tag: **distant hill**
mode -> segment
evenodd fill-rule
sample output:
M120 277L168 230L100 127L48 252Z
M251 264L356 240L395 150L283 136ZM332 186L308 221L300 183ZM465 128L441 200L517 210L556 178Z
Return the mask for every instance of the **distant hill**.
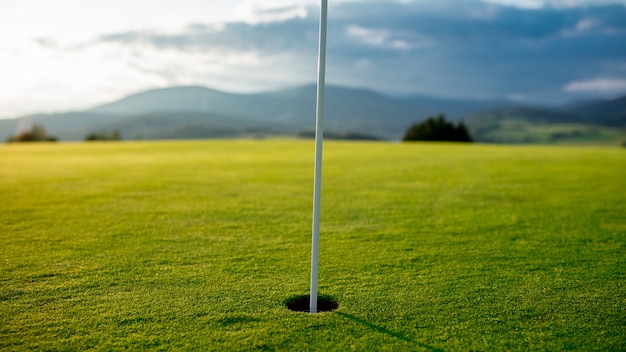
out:
M473 137L478 141L490 143L527 143L550 144L616 144L626 142L626 122L620 113L626 106L626 97L620 99L576 104L556 109L552 109L536 107L510 107L490 110L467 117L465 121Z
M203 87L175 87L144 92L127 97L121 100L92 109L89 113L132 116L137 115L189 112L200 113L211 113L243 119L247 121L246 127L259 123L266 127L272 124L274 130L283 131L306 129L314 126L316 100L316 85L307 85L273 92L250 94L237 94L227 93ZM328 129L339 132L355 132L362 133L376 131L386 138L397 138L411 122L444 111L452 118L457 118L463 114L482 110L486 106L494 107L495 103L435 99L423 97L391 98L370 90L333 86L327 86L326 93L325 123Z
M602 100L573 104L562 109L565 111L582 117L582 119L585 123L617 127L626 127L626 96L609 100Z
M42 124L49 133L62 141L83 140L89 133L119 130L123 139L175 139L260 137L277 135L308 136L315 127L316 88L314 84L276 91L248 94L235 94L197 86L163 88L138 93L86 111L47 115L42 114L23 117L20 121ZM557 109L548 109L540 107L520 107L504 101L482 101L442 99L423 96L391 97L366 89L328 86L326 91L325 130L332 138L379 139L399 140L410 124L443 112L449 120L465 120L475 140L482 142L507 143L545 143L597 139L619 139L626 124L626 97L612 100L577 103ZM20 119L0 120L0 138L5 140L16 132Z
M198 86L163 88L134 94L117 101L102 105L86 111L51 115L34 115L27 117L34 123L42 123L49 132L63 140L81 140L90 132L120 130L124 139L142 138L151 139L174 138L210 138L273 134L295 134L313 130L315 126L316 85L308 85L278 91L250 94L234 94ZM500 102L496 103L438 99L423 97L389 97L370 90L333 86L328 86L326 91L325 130L335 136L362 136L366 138L399 139L409 125L430 115L443 112L452 119L459 118L462 114L479 111L487 107L499 106ZM17 119L0 121L0 138L6 139L17 129Z

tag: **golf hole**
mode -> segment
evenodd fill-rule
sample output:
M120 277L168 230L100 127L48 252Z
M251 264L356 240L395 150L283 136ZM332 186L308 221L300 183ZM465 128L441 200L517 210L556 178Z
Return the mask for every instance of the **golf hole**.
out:
M300 296L295 296L290 298L285 301L285 304L288 309L292 311L303 312L309 312L310 306L310 295L302 295ZM328 296L318 296L317 303L317 312L325 312L332 311L337 309L339 305L335 300Z

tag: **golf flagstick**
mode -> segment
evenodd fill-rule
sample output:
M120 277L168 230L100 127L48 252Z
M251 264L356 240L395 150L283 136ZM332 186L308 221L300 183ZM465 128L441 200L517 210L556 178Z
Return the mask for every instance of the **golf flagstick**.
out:
M320 203L322 164L323 128L325 75L326 57L327 7L327 0L321 0L319 39L318 64L317 98L316 117L315 148L314 194L312 236L311 267L310 302L309 313L317 313L318 272L319 239L320 217Z

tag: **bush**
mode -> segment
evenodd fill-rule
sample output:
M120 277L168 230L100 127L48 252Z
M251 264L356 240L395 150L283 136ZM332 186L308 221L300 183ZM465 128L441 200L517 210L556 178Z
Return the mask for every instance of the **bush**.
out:
M121 135L119 131L120 130L115 130L109 134L105 133L107 132L96 132L88 134L85 138L85 141L116 141L121 140Z
M472 139L465 125L461 122L457 125L447 122L444 115L441 114L436 117L430 117L420 123L413 123L406 132L403 138L403 141L447 141L472 142Z
M43 126L38 124L34 124L30 131L20 133L16 135L9 138L6 142L56 142L58 138L48 135Z

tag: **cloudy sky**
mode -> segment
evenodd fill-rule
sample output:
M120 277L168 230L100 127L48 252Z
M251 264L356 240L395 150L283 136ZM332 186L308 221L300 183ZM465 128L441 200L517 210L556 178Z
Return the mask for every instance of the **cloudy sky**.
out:
M182 85L201 85L234 92L250 92L287 87L315 82L316 71L319 0L0 0L0 118L15 117L32 112L59 112L84 109L146 89ZM526 102L555 104L583 98L613 97L626 93L626 0L329 0L328 83L369 88L393 95L421 94L439 97L482 99L508 99Z

